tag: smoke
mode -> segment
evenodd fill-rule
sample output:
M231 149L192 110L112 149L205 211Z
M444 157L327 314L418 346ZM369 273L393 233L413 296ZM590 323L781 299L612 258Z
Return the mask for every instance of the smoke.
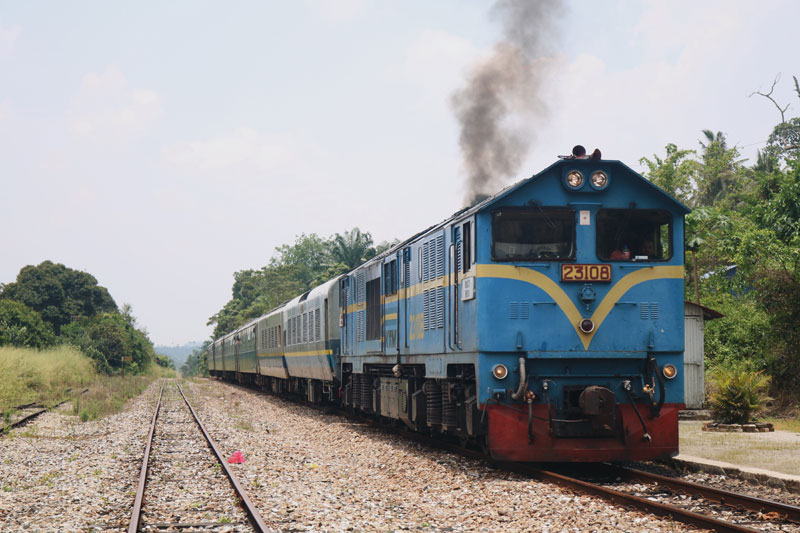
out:
M490 56L472 68L466 86L453 93L451 102L460 127L459 141L467 172L466 201L469 206L479 199L495 192L503 185L505 179L515 174L523 161L533 140L533 123L546 115L547 108L539 93L550 62L544 59L553 36L556 22L563 9L561 0L498 0L491 9L491 15L501 20L503 27L503 40L496 44Z

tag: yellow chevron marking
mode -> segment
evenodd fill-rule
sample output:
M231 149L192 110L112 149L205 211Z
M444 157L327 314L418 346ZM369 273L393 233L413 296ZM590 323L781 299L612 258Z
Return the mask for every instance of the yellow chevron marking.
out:
M568 319L584 345L584 350L588 348L595 334L613 307L628 290L639 283L657 279L684 279L684 270L682 266L661 266L645 267L625 275L613 286L600 303L591 317L595 325L595 329L590 333L583 333L579 328L579 324L583 316L558 283L541 273L531 269L509 265L478 265L478 277L500 278L523 281L539 287L552 298Z

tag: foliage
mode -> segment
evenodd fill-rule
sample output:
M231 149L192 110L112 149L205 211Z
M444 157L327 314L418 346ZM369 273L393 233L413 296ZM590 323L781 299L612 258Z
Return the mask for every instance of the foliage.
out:
M769 352L771 341L769 333L769 316L754 299L737 297L728 292L721 291L703 300L704 304L714 309L724 310L724 317L710 321L705 324L705 353L708 369L712 372L719 368L726 368L746 362L754 369L765 369L767 364L765 357Z
M732 368L720 368L712 374L714 391L711 395L710 403L715 419L725 423L737 423L742 424L752 421L763 409L769 399L767 394L770 384L770 377L760 371L756 372L736 367Z
M43 348L54 344L55 337L50 326L43 321L39 313L22 303L11 300L0 300L0 346L7 345L20 347Z
M376 251L373 246L372 236L368 233L363 233L357 227L349 231L345 231L344 234L336 234L333 238L331 244L331 254L335 260L345 265L349 271L375 255Z
M185 362L181 367L180 372L183 377L201 376L206 377L209 375L208 371L207 350L210 345L210 341L206 341L203 346L194 350L193 353L188 356Z
M164 355L159 354L155 354L156 361L155 361L158 366L169 369L175 370L175 366L172 360L168 357Z
M134 327L130 320L118 313L106 313L89 319L82 319L64 326L61 338L66 343L78 348L93 360L98 371L109 374L122 368L123 357L128 356L133 360L125 363L126 372L135 373L142 373L156 360L151 341L147 338L146 333Z
M698 162L688 157L695 154L695 150L678 150L676 145L669 143L665 148L666 156L663 160L657 155L653 154L653 161L645 157L640 159L640 163L646 164L650 171L644 175L656 185L672 196L685 204L692 204L693 186L696 181L700 166Z
M714 373L743 368L764 373L773 393L800 399L800 318L800 148L800 118L787 118L782 114L765 147L751 167L745 166L737 148L729 146L724 132L703 129L698 153L667 144L665 157L642 158L641 163L648 167L646 177L695 209L685 219L685 235L687 271L686 298L695 300L695 282L700 303L724 313L724 318L707 322L705 333L705 351L709 369ZM774 103L783 111L789 108Z
M748 179L748 174L742 164L737 147L728 148L725 136L721 131L714 134L711 130L702 130L708 144L700 142L702 148L701 163L697 183L697 189L694 195L694 206L732 206L736 195L746 187Z
M34 349L7 347L0 347L0 412L6 412L15 406L33 402L41 402L47 404L54 404L66 397L68 388L77 391L93 383L98 377L91 361L84 354L73 348L63 346L40 351Z
M213 336L218 337L230 332L248 321L263 315L272 309L326 281L346 272L394 245L386 242L374 247L371 233L363 232L358 228L353 229L326 239L315 234L300 234L292 245L282 245L276 248L276 253L267 265L257 270L243 270L235 273L231 300L218 312L209 318L208 325L215 325Z
M797 157L800 152L800 117L796 117L776 125L767 142L767 147L765 151L767 155L779 161Z
M40 314L44 321L48 323L56 334L60 333L61 327L80 317L91 317L98 313L117 311L117 306L105 288L98 285L96 278L87 273L71 269L61 264L45 261L36 266L28 265L21 269L15 282L4 285L0 291L0 299L9 299L23 303Z

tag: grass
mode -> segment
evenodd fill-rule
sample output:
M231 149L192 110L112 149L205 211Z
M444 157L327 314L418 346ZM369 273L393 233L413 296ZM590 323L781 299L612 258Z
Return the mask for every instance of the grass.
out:
M3 419L9 419L14 407L33 402L42 403L46 406L52 406L72 396L67 390L72 389L72 393L88 388L88 392L73 398L72 410L83 422L100 418L119 411L127 400L138 395L155 379L165 377L175 377L175 371L154 365L146 375L108 376L97 373L90 359L74 348L63 346L45 350L0 347L0 410Z
M797 452L800 435L793 433L730 433L702 431L703 422L693 421L682 421L680 425L680 453L708 459L795 475L800 475L800 456Z
M81 421L95 420L120 411L127 400L142 393L157 376L151 375L137 375L124 377L118 376L103 376L99 377L89 391L82 395L73 399L72 404L74 414L80 417Z
M5 414L13 410L14 406L35 402L54 405L67 397L67 390L84 388L94 382L98 376L89 358L76 349L69 347L59 347L41 351L37 350L8 347L0 347L0 410Z
M768 417L761 420L762 422L771 423L776 430L790 431L791 432L800 433L800 418L782 418Z

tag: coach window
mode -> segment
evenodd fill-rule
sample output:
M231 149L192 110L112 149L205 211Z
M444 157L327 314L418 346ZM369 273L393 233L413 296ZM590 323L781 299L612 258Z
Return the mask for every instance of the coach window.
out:
M666 261L672 257L672 218L669 212L661 210L635 209L601 209L597 215L597 231L596 235L597 257L603 261Z
M510 207L493 211L492 230L492 258L496 261L530 261L575 259L575 211L570 209L534 206L521 208Z

